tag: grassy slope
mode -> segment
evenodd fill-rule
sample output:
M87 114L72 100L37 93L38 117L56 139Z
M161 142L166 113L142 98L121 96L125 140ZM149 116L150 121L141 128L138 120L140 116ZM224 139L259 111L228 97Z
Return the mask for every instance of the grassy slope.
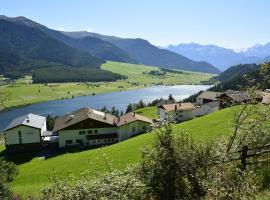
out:
M157 109L154 105L153 107L147 107L136 110L135 112L146 117L153 119L158 119L159 117L159 115L157 113Z
M104 160L101 156L103 152L111 162L113 168L123 168L129 164L138 163L141 159L141 148L145 145L151 145L153 141L153 133L148 133L117 144L100 149L83 151L79 153L69 153L45 160L41 159L35 158L23 164L19 165L20 174L12 183L13 188L17 193L25 195L32 193L36 193L49 182L48 177L54 174L65 178L68 174L70 175L79 176L86 173L93 175L99 172L103 172L107 170ZM233 115L233 109L226 109L215 113L180 124L174 125L174 130L177 134L177 130L184 128L197 140L208 141L223 134L228 134L230 131L229 121Z
M97 94L101 93L140 88L148 86L151 84L161 84L159 83L168 84L198 84L202 81L208 80L212 75L208 74L199 73L185 72L184 74L170 73L164 78L154 77L144 74L152 70L158 70L158 67L152 67L140 65L135 65L124 63L110 62L106 62L102 67L103 69L122 74L129 78L126 80L121 80L114 82L101 82L93 84L94 85L98 84L100 87L90 86L85 83L68 83L50 84L47 86L43 84L31 84L30 76L25 79L17 81L13 84L2 86L0 88L11 93L11 98L7 105L9 107L22 105L55 99L70 98L74 96L90 95L93 93ZM136 81L137 85L131 84Z

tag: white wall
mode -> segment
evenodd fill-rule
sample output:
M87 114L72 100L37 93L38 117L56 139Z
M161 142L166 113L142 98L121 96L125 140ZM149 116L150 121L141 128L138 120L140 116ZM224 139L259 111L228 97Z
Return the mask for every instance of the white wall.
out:
M160 119L166 121L166 120L170 120L178 122L188 120L193 118L193 110L176 111L172 111L168 112L166 110L162 109L161 108L159 113L160 115Z
M5 137L6 145L19 144L19 139L18 132L21 131L22 144L35 143L39 143L40 141L40 129L35 128L22 125L19 126L14 128L7 131L5 131Z
M95 130L99 131L96 133L99 134L104 134L113 133L117 133L117 127L111 127L107 128L103 128L87 129L69 130L63 130L58 132L59 136L59 147L62 148L66 146L66 140L72 140L72 144L75 145L76 145L76 140L80 139L81 140L82 140L84 145L88 145L89 143L89 141L87 139L87 132L88 130L92 130L92 134L90 135L95 134L94 131ZM80 136L79 131L86 131L86 134L81 135ZM101 139L100 138L100 143L106 142Z
M163 120L168 120L168 116L169 118L167 111L163 109L159 108L159 112L160 118L163 122Z
M203 98L201 98L197 97L196 100L196 104L201 105L203 104Z
M94 134L94 130L98 130L98 134L102 134L117 133L119 138L113 141L108 141L108 139L96 139L98 140L98 144L103 144L121 141L125 140L137 134L146 132L151 129L151 124L146 122L140 121L136 121L131 123L124 125L120 127L100 128L92 129L88 129L68 130L63 130L58 132L59 136L59 147L62 148L66 146L66 140L72 140L72 145L76 145L76 140L82 140L84 145L91 145L96 144L97 141L87 140L87 130L91 130ZM79 131L86 131L86 134L81 135L80 133L79 135Z
M118 131L119 141L122 141L127 139L133 136L134 135L141 133L144 133L148 131L152 128L150 123L145 122L141 121L137 121L126 124L120 127L118 127Z
M199 116L201 116L209 114L218 110L219 108L219 101L213 101L215 102L211 102L204 104L202 104L199 108L198 106L194 112L194 117Z

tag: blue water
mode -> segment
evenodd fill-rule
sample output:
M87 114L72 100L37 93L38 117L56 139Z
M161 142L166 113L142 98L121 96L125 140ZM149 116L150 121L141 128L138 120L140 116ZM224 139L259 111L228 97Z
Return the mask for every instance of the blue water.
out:
M3 112L0 113L0 132L15 118L23 115L28 113L32 113L44 116L50 115L53 116L59 116L70 112L83 107L90 107L95 109L99 109L105 106L110 109L114 105L117 109L125 111L128 104L131 103L138 103L139 100L143 100L146 104L158 98L167 98L170 93L177 100L181 100L191 95L196 93L201 90L205 90L212 86L206 85L179 85L177 86L154 86L141 89L117 92L87 96L77 97L73 99L60 100L56 100L33 104L31 105L18 108Z

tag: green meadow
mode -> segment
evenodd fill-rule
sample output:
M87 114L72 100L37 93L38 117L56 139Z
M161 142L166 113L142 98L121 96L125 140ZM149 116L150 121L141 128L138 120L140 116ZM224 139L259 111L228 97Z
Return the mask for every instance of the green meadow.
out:
M136 113L142 115L151 119L158 119L159 117L158 113L157 112L157 107L153 106L151 107L147 107L139 109L135 111Z
M214 75L204 73L184 72L182 74L176 73L167 73L165 77L156 76L152 76L147 73L153 70L160 70L160 68L141 65L113 62L107 62L102 67L102 69L125 75L128 79L114 82L76 83L59 83L37 84L32 84L31 75L6 85L0 86L0 90L4 90L10 94L10 98L6 105L7 108L16 106L20 106L50 100L70 98L77 96L90 95L110 92L128 90L146 87L151 85L160 84L166 85L199 84L203 81L206 81Z

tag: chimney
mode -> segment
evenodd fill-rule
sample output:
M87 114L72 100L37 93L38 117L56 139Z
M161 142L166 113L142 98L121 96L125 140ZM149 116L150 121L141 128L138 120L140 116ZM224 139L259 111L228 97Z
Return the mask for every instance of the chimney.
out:
M26 122L29 123L30 122L29 117L27 115Z
M104 115L104 119L106 119L107 118L107 114L105 110Z
M118 116L118 124L120 121L120 116Z
M177 111L177 103L175 106L175 111Z

